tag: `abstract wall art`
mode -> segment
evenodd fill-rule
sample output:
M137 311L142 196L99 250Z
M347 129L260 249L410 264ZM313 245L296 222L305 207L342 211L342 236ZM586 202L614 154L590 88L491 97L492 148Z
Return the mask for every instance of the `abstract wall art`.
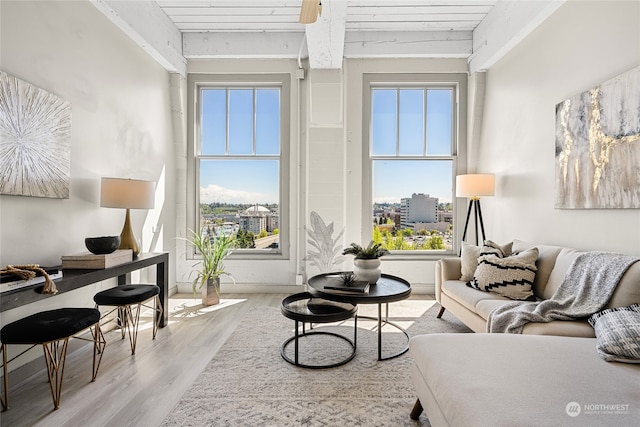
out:
M556 106L556 142L555 146L556 182L556 208L565 209L599 209L640 208L640 66L605 82L598 86L564 101Z
M71 104L55 95L12 76L0 70L0 194L55 198L69 198L71 130Z

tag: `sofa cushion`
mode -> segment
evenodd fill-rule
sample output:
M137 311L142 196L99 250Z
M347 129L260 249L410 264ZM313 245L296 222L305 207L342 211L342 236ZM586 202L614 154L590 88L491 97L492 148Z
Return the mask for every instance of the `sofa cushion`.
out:
M635 304L628 307L622 307L607 309L592 315L589 319L589 323L594 327L597 339L597 351L605 360L630 363L640 363L640 304Z
M493 255L481 255L478 260L478 265L471 284L474 288L484 291L493 292L511 299L522 300L527 300L533 297L532 287L536 270L535 262L538 256L538 252L537 248L532 248L518 254L503 258Z
M467 309L475 313L476 311L476 307L480 301L487 300L505 299L497 294L481 291L467 286L465 282L454 280L450 280L443 283L442 292L446 294L457 301Z
M509 302L513 302L513 300L496 294L492 294L496 298L480 300L476 305L475 309L477 314L486 320L491 312L495 309Z
M562 248L556 259L554 267L550 275L547 283L541 295L543 299L550 299L555 293L562 283L570 266L571 266L578 256L585 252L570 248Z
M462 242L461 255L461 275L460 280L467 282L473 279L474 273L478 265L478 258L483 252L496 254L500 257L508 256L511 255L512 247L512 242L502 245L500 245L490 240L487 240L483 247L472 245L464 241Z
M546 245L539 245L515 239L513 243L512 253L516 254L535 247L538 248L539 253L536 262L537 271L533 286L533 292L538 297L542 297L550 275L555 265L556 258L563 248L558 246Z
M606 307L607 308L622 307L634 304L640 304L640 262L636 262L630 266L620 280L618 285Z

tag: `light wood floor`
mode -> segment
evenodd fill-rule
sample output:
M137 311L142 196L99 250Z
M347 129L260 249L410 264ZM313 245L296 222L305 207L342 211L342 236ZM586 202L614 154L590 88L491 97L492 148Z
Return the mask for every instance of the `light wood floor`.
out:
M135 355L131 357L128 339L121 340L119 330L106 333L107 345L96 381L90 383L91 375L92 345L82 345L67 355L60 409L54 411L43 359L32 363L41 363L43 369L17 384L12 383L10 373L9 410L0 414L0 423L3 427L16 426L155 426L159 425L233 331L245 314L254 307L263 306L279 307L284 294L224 294L220 306L204 307L190 295L180 294L171 297L168 327L159 330L156 339L152 340L150 311L143 312ZM431 295L411 295L412 300L434 300ZM403 315L395 311L392 305L392 315Z

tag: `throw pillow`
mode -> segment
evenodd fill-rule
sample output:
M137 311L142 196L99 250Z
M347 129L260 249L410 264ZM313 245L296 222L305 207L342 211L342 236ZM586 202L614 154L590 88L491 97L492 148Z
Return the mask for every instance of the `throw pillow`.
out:
M606 309L600 312L594 314L589 318L589 322L594 328L597 340L597 351L605 360L629 363L640 363L640 304L634 304L628 307L621 307Z
M532 288L535 277L536 268L535 263L538 256L538 248L532 248L518 254L502 258L495 254L489 253L482 255L478 258L478 266L471 282L469 283L471 287L484 291L492 292L514 300L527 300L534 299Z
M461 281L468 282L473 279L474 274L478 264L478 257L483 253L493 253L502 257L511 255L512 242L503 245L499 245L490 240L486 240L485 246L481 247L469 244L464 241L462 242L461 255Z

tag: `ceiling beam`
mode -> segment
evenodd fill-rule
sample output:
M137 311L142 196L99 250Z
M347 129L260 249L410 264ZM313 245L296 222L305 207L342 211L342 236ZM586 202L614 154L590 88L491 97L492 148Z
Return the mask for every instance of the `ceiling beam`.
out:
M546 0L532 1L498 1L485 18L476 28L473 32L473 53L469 58L469 68L471 73L487 70L497 62L560 7L567 0Z
M309 64L312 69L340 69L342 65L345 41L345 37L347 1L330 1L323 4L322 14L315 23L305 25L305 29L309 56Z
M270 33L212 32L189 32L183 34L183 54L188 59L242 58L255 58L259 59L274 58L297 58L304 40L304 32L295 33L289 32ZM301 53L302 58L307 56L306 50Z
M90 0L92 4L114 23L168 71L186 76L186 60L182 53L182 34L174 24L155 1L125 1L103 0Z
M467 58L472 52L472 31L430 31L426 32L416 31L404 31L400 32L388 31L381 32L365 31L347 31L345 38L344 56L348 58L411 58L446 57Z

